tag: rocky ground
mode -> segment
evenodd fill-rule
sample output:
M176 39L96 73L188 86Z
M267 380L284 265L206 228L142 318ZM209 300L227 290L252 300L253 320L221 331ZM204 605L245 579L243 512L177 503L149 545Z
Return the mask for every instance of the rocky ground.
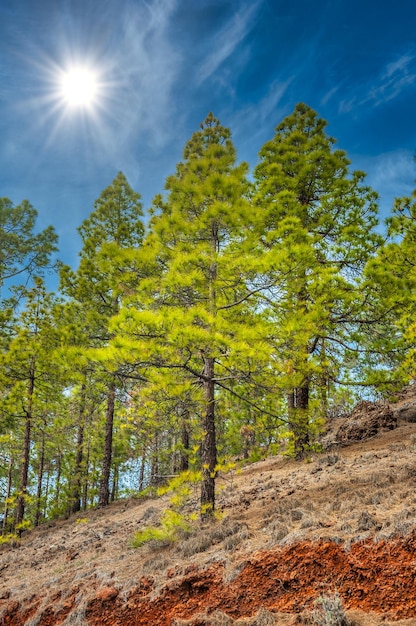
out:
M175 542L153 542L140 548L130 547L135 531L157 523L168 504L168 497L120 501L105 510L93 510L64 521L53 522L25 534L19 544L0 548L0 626L229 626L236 624L258 626L316 624L311 615L317 598L339 593L350 623L360 626L395 624L416 625L416 401L413 392L401 395L395 404L361 404L348 419L334 420L324 440L325 451L301 463L275 456L224 475L218 481L218 507L223 519L208 523L195 522L192 532ZM193 494L186 507L197 509L198 493Z

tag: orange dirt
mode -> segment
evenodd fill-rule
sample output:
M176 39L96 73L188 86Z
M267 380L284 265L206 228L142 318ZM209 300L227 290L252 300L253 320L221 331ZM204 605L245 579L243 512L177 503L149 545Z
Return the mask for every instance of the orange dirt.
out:
M393 620L416 617L416 532L402 540L354 543L349 550L333 542L303 542L287 547L257 553L250 558L232 581L224 582L224 564L214 564L201 571L190 565L185 575L168 583L154 596L152 580L143 579L140 585L122 597L116 589L110 586L99 590L85 608L85 622L92 626L172 626L178 618L186 619L220 610L233 618L254 615L261 605L274 612L298 613L312 607L313 600L321 594L337 588L347 609L359 609L365 612L382 612L384 617ZM76 605L76 588L57 612L51 604L37 617L36 626L53 626L61 624ZM10 603L8 612L3 617L2 626L22 626L39 608L39 601L35 598L32 605L21 614L17 603ZM201 625L207 623L202 619L192 623Z

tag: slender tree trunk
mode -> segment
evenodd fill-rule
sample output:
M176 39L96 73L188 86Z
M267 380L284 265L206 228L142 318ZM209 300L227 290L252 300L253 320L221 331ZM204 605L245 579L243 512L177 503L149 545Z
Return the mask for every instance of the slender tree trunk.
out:
M41 446L41 450L39 462L38 479L37 484L36 507L34 523L35 527L39 526L41 517L41 504L42 490L44 470L45 458L45 434L43 430L42 435Z
M181 447L179 465L179 471L182 472L189 470L189 452L190 444L189 421L189 410L187 406L185 406L182 413L181 420Z
M81 510L82 467L83 463L84 445L84 430L86 391L86 386L84 382L81 388L80 403L79 405L78 418L76 452L74 472L71 497L70 498L70 514L76 513Z
M294 450L295 458L299 459L303 457L310 443L309 434L309 421L308 417L309 401L309 383L307 380L303 386L290 391L287 396L288 402L288 410L289 426L293 434L294 444Z
M205 401L205 413L202 422L203 437L201 445L202 478L201 493L201 517L205 518L213 515L215 507L215 485L217 458L217 451L215 421L215 385L214 378L215 362L214 357L210 356L204 358L204 376L203 381ZM217 268L217 256L219 244L218 235L218 223L214 219L211 226L211 247L212 259L209 269L209 310L214 319L217 313L217 294L216 290Z
M5 534L7 527L9 508L9 501L11 494L12 490L13 466L13 458L10 454L8 469L7 482L6 494L4 508L2 527L2 534Z
M99 492L99 498L98 507L100 508L108 505L110 498L110 479L112 459L113 424L114 420L116 389L115 379L110 383L110 386L107 398L107 404L105 428L104 450L103 453L102 469Z
M150 482L152 486L156 486L160 480L159 473L159 434L157 431L154 436L154 447L152 452L151 465L151 469Z
M85 464L84 476L83 483L82 508L83 511L86 511L88 506L88 500L89 480L90 458L90 437L88 437L88 441L86 453Z
M55 506L58 511L59 507L60 495L61 485L61 479L62 467L61 463L62 459L61 460L61 455L60 453L58 454L57 463L56 488L55 497Z
M215 394L214 371L214 358L206 358L204 365L204 380L205 412L202 424L203 436L201 447L202 480L201 491L201 516L204 518L212 515L215 508L215 477L217 461L216 436L215 427Z
M70 514L78 513L81 509L82 470L83 458L84 430L84 424L79 422L77 430L76 455L75 461L73 489L71 497L70 508Z
M141 492L144 488L144 476L146 461L146 451L147 450L143 449L142 454L140 466L139 477L138 491Z
M118 490L119 472L119 468L115 467L113 472L113 476L111 494L111 502L114 502L118 496Z
M34 359L32 359L28 391L28 405L26 413L23 452L19 488L19 494L16 511L16 525L22 524L24 517L27 492L29 468L30 457L31 435L33 397L35 384L34 369Z
M51 469L49 464L46 474L46 480L45 493L43 511L43 515L45 519L46 517L47 511L47 507L49 495L50 477L50 473Z

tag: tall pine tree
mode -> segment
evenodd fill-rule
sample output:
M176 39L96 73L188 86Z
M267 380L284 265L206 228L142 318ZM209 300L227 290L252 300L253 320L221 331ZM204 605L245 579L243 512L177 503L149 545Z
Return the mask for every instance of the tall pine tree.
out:
M163 386L165 392L182 399L183 415L187 416L187 403L191 399L199 405L200 426L201 510L203 516L212 515L215 505L215 480L217 469L217 395L235 381L247 362L260 352L254 311L249 308L250 289L248 282L251 254L247 241L252 215L248 197L247 164L236 164L236 152L228 131L213 115L209 114L205 121L185 146L182 162L177 165L176 173L166 180L167 197L156 197L150 233L142 249L143 262L152 268L151 276L141 284L140 291L131 296L115 321L116 338L113 343L121 358L135 362L152 382Z
M89 328L85 330L87 337L85 350L91 349L86 358L94 360L94 349L106 346L110 340L109 321L119 310L123 293L122 279L126 270L125 260L120 264L120 251L140 247L143 238L142 207L139 194L133 191L124 175L120 171L109 187L104 190L94 204L94 210L79 228L83 244L80 254L81 260L76 273L66 266L61 273L61 281L64 292L82 304L86 323ZM110 480L112 465L113 441L113 425L117 394L120 378L119 366L117 364L106 371L102 368L101 375L107 386L107 398L105 424L105 429L99 497L99 506L108 505L110 497ZM80 365L85 368L85 362Z
M325 133L326 122L302 102L277 126L275 136L263 146L260 152L260 161L255 170L256 193L255 202L261 213L258 233L267 254L272 249L287 249L286 263L271 264L267 271L278 287L276 299L269 309L276 326L276 353L286 377L288 412L297 455L301 455L308 445L309 431L309 411L311 392L320 390L325 406L327 385L338 378L345 357L354 350L357 326L365 297L359 285L364 265L380 244L380 238L375 229L377 222L377 196L365 183L363 171L349 171L350 163L344 151L334 148L335 140Z

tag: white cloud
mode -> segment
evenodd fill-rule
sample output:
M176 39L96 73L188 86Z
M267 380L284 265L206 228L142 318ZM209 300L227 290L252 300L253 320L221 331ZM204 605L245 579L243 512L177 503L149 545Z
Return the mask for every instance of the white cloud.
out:
M353 158L354 166L367 171L367 181L370 186L379 193L381 214L384 217L391 212L395 198L410 195L415 187L416 170L413 155L409 150L396 150L371 157Z
M321 99L320 102L322 105L326 105L328 102L335 94L339 89L339 85L336 86L327 91Z
M234 134L243 153L246 160L253 164L254 163L256 154L263 142L269 139L273 136L273 130L280 121L288 112L288 103L281 104L288 88L294 79L294 76L285 81L277 80L272 83L266 95L258 102L254 103L239 110L237 114L231 115L231 129L238 129Z
M349 113L354 109L365 104L370 104L373 106L379 106L395 98L403 91L416 82L416 54L407 52L395 60L388 63L384 66L376 80L370 86L361 84L358 88L360 95L354 95L339 102L339 113Z
M212 46L213 52L204 61L198 73L198 83L200 84L212 75L221 65L225 61L230 57L238 45L246 36L254 25L256 15L263 0L258 0L255 2L248 2L241 11L235 13L225 26L212 41Z
M123 14L122 35L110 69L115 78L108 88L111 100L110 106L112 113L110 120L117 137L113 136L111 150L114 151L114 138L118 144L128 140L133 136L139 138L145 132L153 145L162 145L169 137L168 122L172 112L171 94L181 63L181 56L170 41L169 33L172 17L177 5L177 0L152 0L142 4L135 5Z

